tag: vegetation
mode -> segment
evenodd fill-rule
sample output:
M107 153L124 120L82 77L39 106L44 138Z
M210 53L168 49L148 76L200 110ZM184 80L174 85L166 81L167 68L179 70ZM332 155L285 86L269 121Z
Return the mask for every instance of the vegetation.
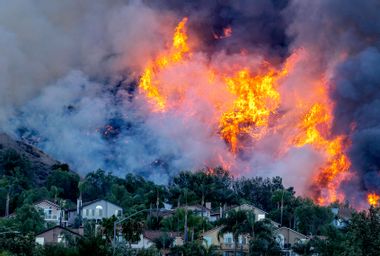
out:
M42 187L33 183L34 173L29 171L29 164L26 158L11 150L0 151L0 215L4 216L13 213L10 218L0 218L0 255L139 255L144 256L157 255L161 252L170 250L173 255L221 255L215 246L205 246L201 236L202 232L209 230L216 226L221 226L220 237L224 233L232 233L235 246L239 236L244 235L251 237L249 245L251 255L279 255L280 249L275 239L271 222L267 220L255 221L254 215L249 212L227 210L229 206L247 203L254 205L268 212L268 216L274 221L312 237L309 241L296 244L293 249L300 255L349 255L380 255L380 208L372 208L366 211L354 213L346 228L338 229L331 225L334 217L330 208L319 206L309 199L296 196L294 189L284 187L281 177L267 178L254 177L237 179L221 168L207 169L195 172L185 171L172 178L167 186L158 185L139 176L128 174L124 177L117 177L103 170L96 170L81 178L66 165L56 165ZM36 246L34 242L35 234L48 227L33 205L37 200L48 199L66 208L75 207L77 198L81 195L84 202L101 198L121 206L126 216L137 213L133 218L121 225L118 231L122 233L127 242L113 247L113 224L117 218L104 219L97 226L91 222L83 222L85 229L85 236L65 246L58 245ZM163 235L156 240L156 247L133 252L128 244L138 241L143 229L160 230ZM209 201L216 212L223 208L224 218L216 222L210 222L202 215L188 209L189 205L204 205ZM173 237L167 236L171 232L181 232L187 238L184 245L173 246ZM172 205L176 210L171 216L160 215L164 204ZM242 253L241 248L236 247L236 254Z

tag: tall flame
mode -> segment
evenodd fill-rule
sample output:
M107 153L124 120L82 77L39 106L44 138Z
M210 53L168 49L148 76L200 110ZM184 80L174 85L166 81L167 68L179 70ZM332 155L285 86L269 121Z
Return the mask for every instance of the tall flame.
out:
M275 79L273 70L266 73L268 74L252 76L247 68L239 71L232 77L226 77L225 81L231 93L237 96L231 109L223 113L220 120L220 131L221 135L229 144L233 153L237 153L239 145L239 136L249 135L258 140L267 130L270 115L276 111L280 102L280 95L274 86L275 86L274 81Z
M257 141L266 136L270 136L281 130L280 124L271 121L279 112L281 108L281 97L279 87L280 81L291 73L298 60L298 51L289 57L282 69L278 70L266 62L262 64L262 68L252 68L248 66L232 65L227 69L218 69L209 64L203 64L208 70L204 72L206 74L210 91L223 89L228 92L229 96L217 103L210 98L210 103L215 105L216 117L211 117L209 122L215 125L221 138L226 142L233 156L238 156L240 151L244 151L244 143L248 138L253 142ZM323 78L315 84L319 97L312 102L302 101L298 104L296 117L292 119L295 123L284 125L296 131L288 135L289 147L302 147L308 145L324 155L325 159L324 165L314 170L313 187L317 187L319 191L314 195L314 199L321 204L327 204L345 198L338 191L339 184L348 176L351 163L345 152L350 143L345 136L335 136L331 134L333 118L332 112L333 106L329 99ZM149 100L155 111L165 112L176 106L169 97L170 90L191 90L180 84L168 89L159 78L160 74L172 67L194 61L188 42L186 26L187 18L184 18L175 28L172 45L160 54L146 66L139 83L140 92ZM221 164L226 165L225 161L219 156ZM199 97L209 97L200 92ZM185 78L191 80L195 78L190 76ZM375 197L371 194L371 200Z
M367 196L368 203L372 206L376 207L380 205L380 195L379 195L375 193L369 193Z
M314 103L311 107L308 113L306 113L299 126L301 132L296 138L294 142L296 146L302 146L309 144L326 154L327 160L324 167L323 165L318 173L314 178L313 183L326 189L325 190L323 195L318 195L317 200L321 205L339 200L343 200L343 195L337 193L338 186L348 172L351 164L344 152L344 143L345 139L342 135L331 139L328 133L331 128L332 120L331 107L320 103Z
M186 26L187 18L185 17L177 26L173 38L173 42L171 48L166 52L160 55L153 61L148 64L140 79L139 88L144 91L149 100L156 105L156 111L163 111L166 106L166 100L164 96L160 93L159 89L159 85L156 79L155 80L155 75L168 66L181 61L184 57L184 55L190 51L190 49L187 43L188 38L186 32Z

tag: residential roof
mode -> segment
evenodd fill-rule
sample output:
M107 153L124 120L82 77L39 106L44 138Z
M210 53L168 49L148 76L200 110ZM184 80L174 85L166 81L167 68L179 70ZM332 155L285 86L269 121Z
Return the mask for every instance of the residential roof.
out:
M82 235L67 228L57 225L53 227L52 227L41 232L35 235L38 236L51 230L58 228L66 231L74 235L78 236L82 236Z
M305 239L309 238L309 237L299 232L287 227L281 227L273 231L275 232L275 233L280 230L289 230L289 231L297 234L301 236L305 237Z
M208 234L213 233L215 231L217 231L221 229L223 227L221 226L217 226L209 230L202 233L201 235L204 236Z
M160 238L161 237L165 235L170 236L168 237L173 238L181 236L181 233L179 232L165 232L157 230L144 230L143 232L143 236L151 241L153 241Z
M228 211L238 208L242 208L246 206L247 207L249 207L260 211L266 214L268 214L267 212L253 205L249 204L244 204L240 205L234 206L228 209L227 211Z
M212 210L208 208L199 204L194 204L196 205L189 205L187 206L188 210L190 208L196 208L200 210L209 211L210 211ZM176 207L175 209L179 209L187 207L185 206L178 206L180 207Z
M59 205L49 200L45 199L43 200L41 200L34 203L33 205L37 205L43 202L44 202L52 206L57 208L61 208Z
M82 207L85 207L89 205L93 204L100 201L106 201L108 203L120 208L123 208L107 200L103 199L96 199L91 201L90 201L83 203L82 202ZM75 208L71 208L67 210L69 211L75 211L77 210L76 206Z

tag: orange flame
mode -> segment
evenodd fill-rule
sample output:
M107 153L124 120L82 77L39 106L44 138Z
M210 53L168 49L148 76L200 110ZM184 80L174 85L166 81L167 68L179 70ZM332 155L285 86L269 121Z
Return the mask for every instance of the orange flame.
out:
M291 73L300 57L298 51L289 57L285 63L283 69L277 70L266 62L262 62L262 68L251 68L247 66L231 65L226 71L215 68L209 64L205 65L207 70L201 74L207 76L208 85L213 90L224 90L229 94L227 99L216 101L210 98L216 96L204 95L203 91L196 96L209 98L210 103L215 105L216 115L213 119L221 137L227 144L232 154L236 157L240 151L244 151L244 142L248 139L253 142L257 141L264 137L281 130L280 124L272 124L271 121L278 113L281 106L281 97L279 87L280 81ZM297 110L296 123L289 124L299 133L286 138L289 142L289 147L301 147L309 145L325 156L325 164L315 171L312 184L320 190L313 198L320 204L326 204L345 198L338 191L339 184L348 176L351 163L345 152L350 143L345 136L335 136L331 134L333 118L332 110L333 106L329 99L325 83L317 81L315 86L318 99L311 101L301 101ZM147 65L139 81L140 92L146 97L153 106L153 110L163 112L175 107L179 104L171 102L169 90L177 90L179 95L187 89L181 84L177 84L168 90L158 76L174 66L193 61L190 46L189 48L186 26L187 18L185 18L176 26L171 47L160 54ZM218 154L219 162L224 166L233 166L233 164L224 162L223 157ZM223 34L230 37L232 30L227 29ZM194 77L187 77L184 79L194 79Z
M376 207L379 206L380 199L380 195L379 195L375 193L371 193L367 195L367 199L369 204L372 206Z
M248 134L254 138L259 139L265 132L268 125L270 115L277 109L280 101L280 96L278 92L274 87L274 75L272 70L267 73L268 74L252 76L247 69L239 70L233 77L226 77L225 81L230 91L237 97L233 104L233 108L223 113L220 122L220 131L221 135L229 144L233 153L237 153L239 141L239 137ZM259 128L255 130L252 128Z
M151 102L156 105L156 111L163 111L166 106L166 100L164 96L160 93L158 81L155 78L156 74L166 67L173 64L181 61L184 57L184 55L190 51L190 49L187 43L188 38L186 32L186 25L187 19L185 16L177 26L173 38L173 42L171 47L168 51L163 54L159 55L156 60L148 64L140 79L139 86L140 88Z
M344 137L340 136L329 139L328 134L331 128L332 118L331 109L329 106L317 103L312 106L299 125L300 130L300 134L296 137L294 142L296 146L302 146L309 144L326 154L327 161L313 180L314 184L319 186L325 188L325 192L323 196L319 195L317 199L318 203L325 204L344 199L342 195L338 194L337 190L338 186L348 172L351 164L344 152Z

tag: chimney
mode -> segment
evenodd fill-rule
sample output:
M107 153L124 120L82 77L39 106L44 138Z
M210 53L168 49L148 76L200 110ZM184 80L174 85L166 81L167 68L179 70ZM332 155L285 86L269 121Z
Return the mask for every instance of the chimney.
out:
M80 196L77 200L77 214L80 215L81 215L82 201L82 199L81 194Z

